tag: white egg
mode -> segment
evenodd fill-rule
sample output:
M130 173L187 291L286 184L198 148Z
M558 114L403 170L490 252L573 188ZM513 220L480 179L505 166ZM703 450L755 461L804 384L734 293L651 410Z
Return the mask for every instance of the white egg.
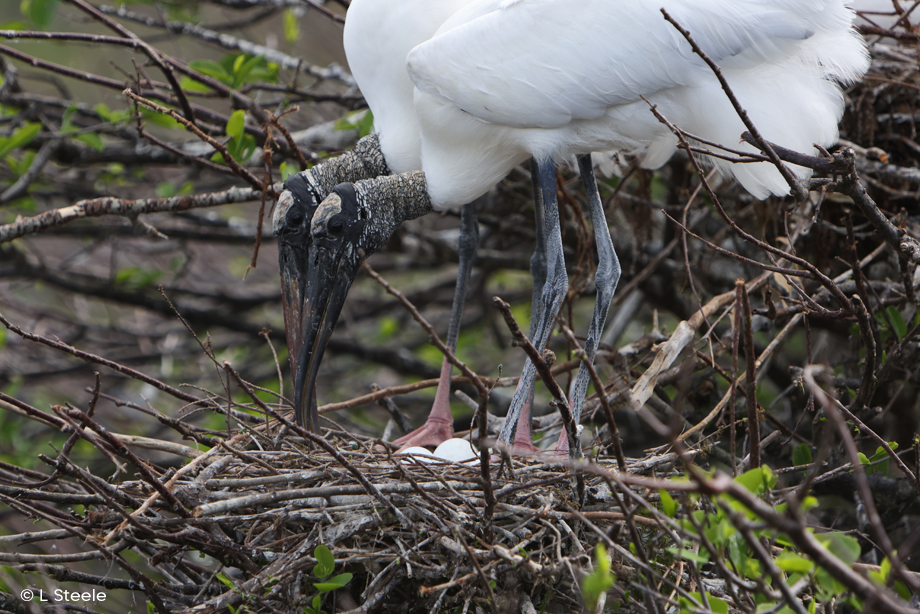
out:
M434 453L436 457L450 461L464 463L478 458L478 454L468 440L455 438L444 441L438 446ZM473 465L478 464L478 460L474 464L473 462L467 463Z
M397 452L398 455L410 455L410 458L399 462L406 463L414 462L419 463L429 463L436 462L437 460L432 452L423 447L415 446Z

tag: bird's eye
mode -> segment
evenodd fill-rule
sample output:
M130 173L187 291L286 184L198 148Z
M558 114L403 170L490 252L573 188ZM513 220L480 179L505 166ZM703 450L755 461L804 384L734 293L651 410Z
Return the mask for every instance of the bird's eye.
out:
M342 222L334 219L335 220L331 220L328 226L329 231L333 234L340 234L344 230L344 226Z
M287 214L287 222L289 226L294 227L299 227L303 222L305 217L303 213L300 209L295 207L289 210Z

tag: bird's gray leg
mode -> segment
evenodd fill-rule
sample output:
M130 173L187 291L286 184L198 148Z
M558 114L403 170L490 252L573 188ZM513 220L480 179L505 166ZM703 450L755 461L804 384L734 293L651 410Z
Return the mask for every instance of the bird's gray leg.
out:
M533 339L538 326L538 322L541 312L542 294L547 275L545 247L545 216L542 191L538 183L539 168L535 159L531 159L531 173L534 192L535 212L535 249L530 261L530 269L533 280L532 298L530 319L529 338ZM519 418L514 433L512 447L524 451L538 451L533 444L532 423L532 411L534 395L534 387L531 383L519 415L524 419Z
M477 215L477 207L484 201L483 197L462 208L458 254L459 264L457 282L449 322L446 345L453 353L456 349L466 296L479 238ZM420 428L394 441L393 444L403 447L437 445L453 436L453 419L450 408L450 380L453 366L445 356L442 364L436 396L426 423Z
M568 288L568 281L564 263L556 190L555 166L552 160L541 161L535 161L533 165L534 173L537 237L537 246L530 266L535 277L534 302L531 320L531 341L538 351L543 352L554 324L554 317L560 307ZM499 444L508 444L514 435L514 443L523 443L522 433L516 433L521 414L531 399L536 372L531 360L527 360L499 438ZM528 410L524 427L529 435L530 425L530 414Z
M578 156L579 169L592 217L598 256L598 266L595 279L597 293L594 311L584 347L587 359L593 364L600 337L606 320L607 314L621 274L621 267L610 236L609 230L598 190L590 154ZM575 425L579 423L583 404L588 386L590 377L587 367L582 363L577 374L571 400L571 406ZM564 429L556 450L568 449L568 442Z
M588 360L593 362L606 319L621 273L621 267L613 245L599 193L590 154L578 156L578 163L592 218L598 256L598 266L595 279L597 293L594 311L584 348ZM576 423L580 417L581 405L584 400L589 378L588 369L582 364L577 375L571 402Z

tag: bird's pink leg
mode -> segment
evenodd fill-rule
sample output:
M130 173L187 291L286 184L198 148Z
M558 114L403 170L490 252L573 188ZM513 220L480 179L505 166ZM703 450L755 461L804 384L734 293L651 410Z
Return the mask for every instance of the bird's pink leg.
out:
M452 416L449 401L452 366L446 357L443 361L434 403L426 423L418 429L394 441L394 445L400 446L400 449L416 446L437 446L447 440L452 438L454 433Z
M472 267L478 242L478 226L476 209L479 204L478 200L464 206L461 212L461 223L458 250L459 264L457 282L450 317L446 345L452 352L456 350L463 310ZM454 436L453 419L450 408L450 384L452 365L446 357L443 361L434 403L426 423L420 428L394 441L402 449L415 446L437 446Z
M517 425L511 447L514 454L525 455L535 454L542 451L533 444L532 425L532 415L533 389L531 389L529 397L522 408L520 418Z

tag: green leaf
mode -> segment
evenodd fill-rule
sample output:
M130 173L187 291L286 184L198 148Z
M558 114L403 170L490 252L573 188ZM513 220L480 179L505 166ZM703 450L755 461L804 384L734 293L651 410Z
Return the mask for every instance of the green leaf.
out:
M156 186L155 190L157 197L162 198L170 198L176 195L176 186L171 182L161 182Z
M357 129L361 138L373 132L373 114L368 110L363 112L354 113L345 118L341 118L334 123L334 130L348 130Z
M225 575L222 573L218 573L216 576L218 580L230 589L234 589L235 587L234 583Z
M78 141L79 141L100 152L105 149L104 143L100 135L96 133L87 133L73 137Z
M758 496L775 486L777 482L776 476L768 466L762 466L762 467L749 470L734 480L754 494Z
M58 2L58 0L25 0L21 5L21 11L23 15L27 17L41 29L47 28L50 24L53 18Z
M214 91L211 87L187 76L182 76L179 82L181 89L186 92L193 93L208 93Z
M343 585L341 584L330 582L321 582L319 583L314 583L313 586L322 594L323 594L342 588Z
M234 63L232 87L236 89L246 82L247 78L253 71L264 59L263 55L256 56L246 59L246 55L240 55Z
M141 117L151 124L170 129L182 128L181 124L175 120L172 116L148 110L149 109L141 109Z
M775 562L779 568L788 573L799 573L806 574L811 572L814 567L814 563L806 557L801 556L789 551L783 551L780 555L776 557Z
M670 494L662 488L659 492L662 510L669 518L674 518L678 510L678 504Z
M887 316L898 339L900 342L906 335L908 330L908 326L900 311L893 306L889 306L886 310Z
M588 607L589 611L596 609L598 600L616 581L615 575L610 572L610 560L603 545L599 543L596 547L595 552L595 568L593 572L582 579L582 592L583 598Z
M228 136L235 139L239 139L243 132L245 124L245 112L242 110L236 110L231 115L227 122L225 131Z
M727 602L718 598L712 596L707 593L707 598L711 611L715 614L728 614L729 609ZM701 604L704 603L702 596L699 592L692 592L688 594Z
M360 137L364 137L369 135L373 132L374 118L372 113L368 111L361 120L358 124L359 132Z
M97 114L102 119L106 121L110 121L111 116L111 112L109 107L103 103L98 103L93 107Z
M4 161L17 176L23 175L31 166L37 152L34 150L24 150L20 158L18 159L11 154L5 157Z
M279 168L282 182L286 181L289 177L299 172L299 167L292 164L288 164L287 162L282 162Z
M9 153L14 150L25 146L37 137L40 132L42 127L40 123L34 122L28 122L16 130L8 137L4 138L0 138L0 158L4 158Z
M151 270L141 267L134 266L121 269L115 274L114 284L126 286L128 290L137 290L154 285L162 275L162 271L156 270Z
M820 504L817 498L813 496L808 496L803 499L802 504L801 511L806 512L817 507Z
M300 36L300 27L299 20L296 14L292 9L289 8L285 10L283 17L283 29L286 42L291 43L296 42Z
M687 548L682 548L670 547L666 550L678 558L696 563L699 565L705 564L709 562L709 553L706 551L695 552Z
M813 459L810 447L807 443L801 443L793 450L792 461L794 466L799 466L812 463Z
M852 566L858 559L861 553L861 549L856 538L839 532L830 532L814 536L817 540L833 554L848 566Z
M324 545L318 545L314 551L314 556L317 560L317 564L314 568L313 574L319 579L324 580L333 573L335 564L333 556L329 548Z
M220 63L209 60L195 60L188 63L190 68L205 75L218 80L225 84L229 85L232 81L232 74Z
M353 578L353 574L346 572L345 573L339 574L329 579L328 582L331 583L339 584L339 586L344 586L348 584Z

